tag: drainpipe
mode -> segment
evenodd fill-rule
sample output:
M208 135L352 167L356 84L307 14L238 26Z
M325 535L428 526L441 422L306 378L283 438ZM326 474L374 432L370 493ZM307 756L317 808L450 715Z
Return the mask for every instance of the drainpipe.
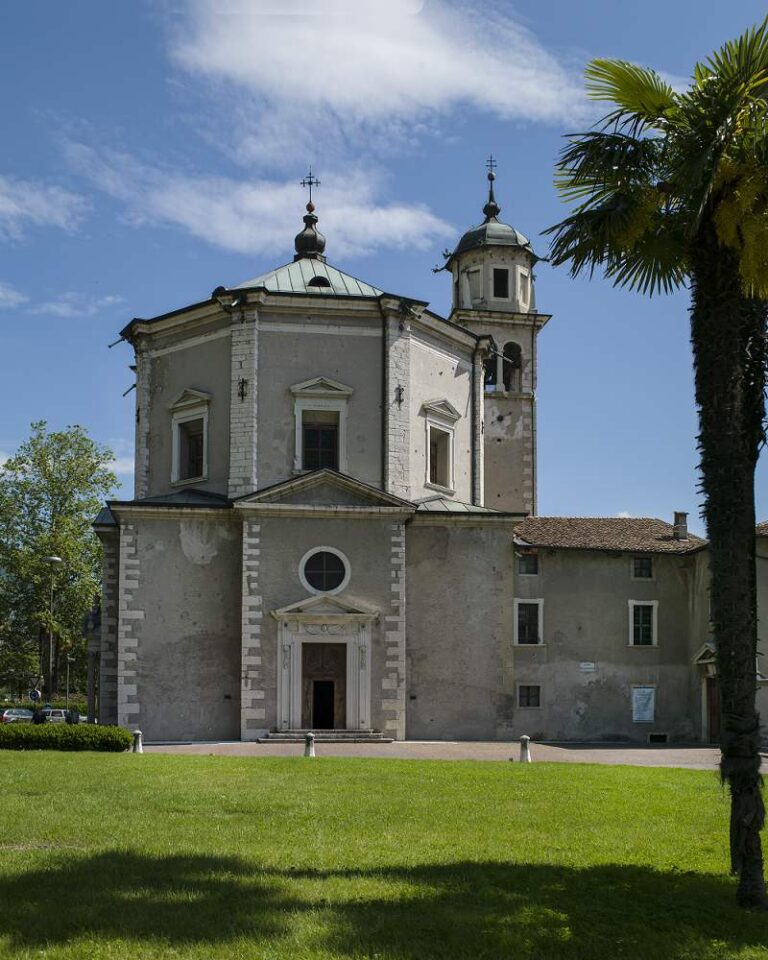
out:
M381 448L382 466L381 470L382 484L382 490L388 493L388 432L389 410L388 402L389 392L389 371L387 341L388 337L388 318L380 302L379 305L382 315L382 402L381 425Z
M535 332L536 314L531 313L531 419L532 441L532 508L531 512L534 517L537 513L537 433L536 410L536 347Z

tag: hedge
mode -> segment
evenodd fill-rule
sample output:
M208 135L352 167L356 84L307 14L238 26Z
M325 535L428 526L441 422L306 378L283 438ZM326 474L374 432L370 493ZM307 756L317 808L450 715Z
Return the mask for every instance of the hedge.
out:
M131 732L119 726L105 726L86 724L64 724L50 723L40 724L20 723L0 724L0 749L19 750L43 750L123 752L131 746L133 739Z

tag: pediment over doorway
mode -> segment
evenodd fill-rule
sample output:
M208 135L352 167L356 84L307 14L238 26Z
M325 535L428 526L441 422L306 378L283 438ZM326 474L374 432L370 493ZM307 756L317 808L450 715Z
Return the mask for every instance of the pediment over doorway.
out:
M368 621L375 620L379 615L377 610L362 604L348 601L338 596L320 595L306 598L285 607L272 611L272 616L277 620L289 619L300 620L304 619L323 620Z

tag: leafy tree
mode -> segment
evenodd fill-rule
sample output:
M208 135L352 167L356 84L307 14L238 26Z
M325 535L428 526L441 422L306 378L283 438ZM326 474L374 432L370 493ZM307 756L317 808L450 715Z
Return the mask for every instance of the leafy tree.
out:
M100 586L101 547L90 526L103 501L116 486L116 478L108 467L113 457L109 449L94 442L80 425L48 433L46 422L33 423L31 436L0 469L0 680L17 689L44 667L46 695L54 694L57 684L57 665L61 654L72 652L82 671L83 624ZM53 657L49 659L49 630L53 637ZM60 563L45 559L58 556Z
M594 59L586 69L589 96L614 107L592 131L570 136L558 162L556 182L565 200L575 204L571 215L550 229L552 258L555 264L569 263L572 275L600 267L613 282L651 294L687 285L691 293L691 326L705 518L710 539L712 632L716 643L723 712L721 773L732 797L730 846L732 870L739 875L738 899L742 905L766 907L760 832L765 816L759 771L759 718L755 709L757 623L756 619L754 471L763 440L768 272L768 20L696 64L689 88L677 93L654 71L619 60Z

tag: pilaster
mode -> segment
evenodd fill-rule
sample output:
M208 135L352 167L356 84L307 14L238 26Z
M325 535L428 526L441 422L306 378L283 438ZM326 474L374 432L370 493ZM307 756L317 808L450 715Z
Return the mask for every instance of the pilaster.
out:
M406 564L405 523L399 522L391 524L390 553L391 598L388 612L384 618L385 669L381 681L381 711L384 718L383 732L397 739L405 739L406 703Z
M140 563L138 555L138 539L135 524L122 523L120 529L117 646L117 722L122 726L129 727L136 726L140 719L140 709L137 673L140 636L145 613L138 606L138 593L140 585Z
M228 494L232 499L257 490L257 382L258 360L258 313L256 309L233 310L231 323L230 448Z
M263 612L259 581L260 555L260 524L246 519L243 525L242 554L242 630L241 715L241 737L242 741L258 739L267 730L264 681L262 659L262 628Z
M103 547L102 586L99 658L98 715L100 724L114 724L118 723L117 710L118 617L118 601L120 554L120 542L119 531L115 529L109 533L100 535Z
M386 322L385 404L383 413L386 418L384 435L385 481L386 491L407 500L410 495L410 469L409 462L410 440L410 409L411 333L410 322L404 314L387 313Z
M149 353L140 342L135 347L136 383L134 496L136 500L149 495L149 460L151 385L151 359Z

